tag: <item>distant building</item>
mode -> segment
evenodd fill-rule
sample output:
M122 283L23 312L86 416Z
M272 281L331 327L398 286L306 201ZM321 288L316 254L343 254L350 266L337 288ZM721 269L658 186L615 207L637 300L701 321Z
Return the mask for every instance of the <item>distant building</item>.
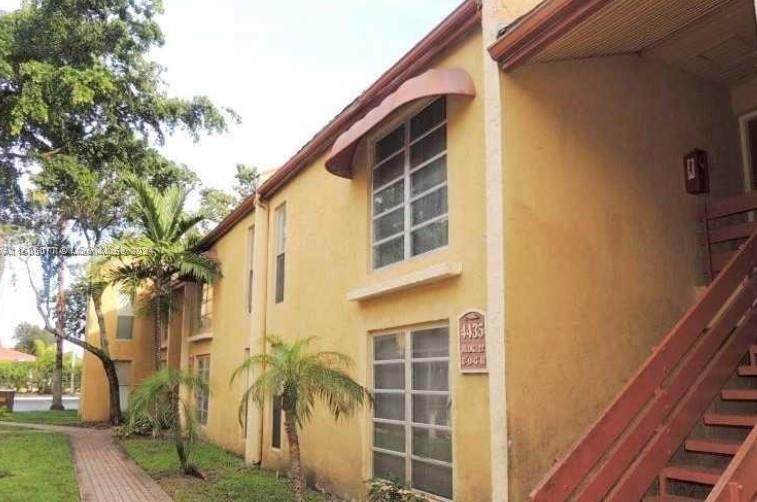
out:
M13 362L32 362L36 361L36 357L32 355L18 351L12 349L4 348L0 345L0 362L4 362L8 361Z

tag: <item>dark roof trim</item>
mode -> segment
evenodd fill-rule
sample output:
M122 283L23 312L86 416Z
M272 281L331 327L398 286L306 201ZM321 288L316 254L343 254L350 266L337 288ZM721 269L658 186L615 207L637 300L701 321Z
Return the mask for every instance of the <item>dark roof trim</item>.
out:
M497 61L506 72L524 63L540 51L612 1L613 0L545 0L504 30L499 39L488 48L491 57Z
M479 26L481 17L480 0L465 0L458 7L356 99L333 119L302 148L259 187L258 192L262 200L269 198L311 162L328 149L339 135L401 85L404 81L421 73L431 62L437 56L457 41L475 26ZM254 196L249 196L237 208L200 242L199 249L208 249L254 208Z

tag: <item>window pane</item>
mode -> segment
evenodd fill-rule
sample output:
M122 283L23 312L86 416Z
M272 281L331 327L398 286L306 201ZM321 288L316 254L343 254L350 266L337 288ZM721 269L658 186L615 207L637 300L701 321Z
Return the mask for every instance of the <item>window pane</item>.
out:
M374 343L374 360L403 359L405 351L404 342L405 337L402 335L382 335L373 337Z
M453 497L452 471L451 467L436 465L414 460L412 463L412 470L413 474L412 485L414 488L450 499Z
M449 426L449 413L451 402L449 396L443 395L413 395L413 422L432 425Z
M447 172L446 167L447 157L443 156L411 174L411 195L414 196L427 190L447 180Z
M448 390L448 361L442 361L440 362L429 362L413 363L412 368L412 390L421 390L444 391Z
M443 126L411 146L410 148L411 168L420 165L425 161L446 150L446 126Z
M384 449L394 451L401 452L405 452L405 431L404 427L400 425L396 425L380 423L374 423L374 446Z
M133 321L134 318L131 316L118 316L117 321L117 328L116 339L132 339Z
M382 190L374 195L374 204L373 211L374 215L379 214L402 203L404 199L404 181L400 179L400 181Z
M411 134L411 140L416 138L434 126L444 121L446 113L446 101L444 98L440 98L428 106L413 118L412 117L410 126Z
M412 450L414 455L452 463L452 447L451 432L447 431L421 428L413 428L412 445Z
M404 208L400 206L400 208L380 217L374 221L374 240L377 241L401 232L404 228Z
M405 127L402 125L377 142L376 145L376 153L375 160L377 164L404 146L405 134Z
M282 416L281 401L281 396L274 396L272 404L272 448L281 448L281 431L282 427L281 420Z
M403 363L397 363L399 364L377 365L374 366L374 388L379 389L392 389L399 390L405 388L405 367Z
M448 225L447 218L425 226L412 232L412 252L413 256L441 247L446 245L448 241Z
M285 269L285 254L281 254L276 257L276 273L275 296L275 302L278 303L283 302L284 298Z
M374 189L381 187L403 175L404 171L404 152L400 152L374 169L373 174L373 185Z
M417 225L436 217L447 213L447 187L445 186L420 198L412 203L412 221L413 225Z
M396 239L385 242L379 245L374 248L374 268L378 268L401 260L404 258L404 237L399 237Z
M449 355L448 327L435 328L416 331L412 332L412 358L443 357Z
M373 477L380 478L395 480L399 480L401 482L405 482L405 461L404 457L387 454L373 451Z
M405 398L403 394L392 394L376 393L374 397L374 416L377 418L396 420L405 420Z

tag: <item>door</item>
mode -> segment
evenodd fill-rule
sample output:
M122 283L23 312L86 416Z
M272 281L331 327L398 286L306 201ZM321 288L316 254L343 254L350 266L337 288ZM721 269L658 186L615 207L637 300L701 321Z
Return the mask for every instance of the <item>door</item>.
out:
M744 165L745 178L747 182L745 187L747 191L753 190L757 190L757 110L741 117L740 122L742 149L742 154Z
M124 412L128 410L128 404L131 382L131 361L115 361L116 371L119 383L119 394L121 411Z

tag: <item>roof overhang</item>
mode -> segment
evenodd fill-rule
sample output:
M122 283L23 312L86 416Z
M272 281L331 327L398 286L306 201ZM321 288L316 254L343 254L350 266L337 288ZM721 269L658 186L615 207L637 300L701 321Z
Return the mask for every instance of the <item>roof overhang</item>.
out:
M507 72L527 63L543 63L608 56L633 54L662 62L709 80L727 85L734 85L757 75L757 29L754 0L547 0L505 29L488 51Z
M325 163L327 170L335 175L346 178L352 178L354 154L361 139L393 113L409 103L426 98L445 95L467 96L472 97L476 95L475 85L469 74L462 69L430 69L424 73L405 82L394 92L388 96L377 106L370 111L337 138Z

